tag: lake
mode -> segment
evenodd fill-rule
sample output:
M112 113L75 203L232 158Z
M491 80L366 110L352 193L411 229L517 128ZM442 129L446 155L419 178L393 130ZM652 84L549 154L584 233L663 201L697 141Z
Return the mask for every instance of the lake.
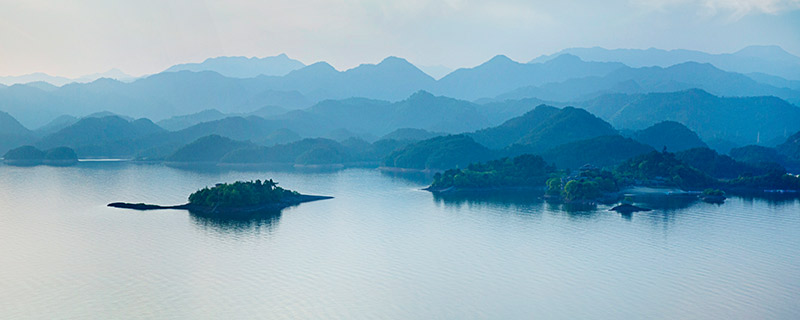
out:
M164 166L109 162L85 162L73 167L0 167L0 318L111 318L427 319L631 319L800 319L800 201L793 199L732 198L722 205L693 202L648 203L656 210L626 216L607 211L608 206L582 212L543 202L533 195L514 195L473 199L438 197L421 190L427 179L392 175L372 169L349 169L329 172L279 171L182 170ZM176 210L140 212L106 207L112 201L181 204L192 191L221 182L274 178L281 186L304 193L335 196L332 200L313 202L245 220L215 220Z

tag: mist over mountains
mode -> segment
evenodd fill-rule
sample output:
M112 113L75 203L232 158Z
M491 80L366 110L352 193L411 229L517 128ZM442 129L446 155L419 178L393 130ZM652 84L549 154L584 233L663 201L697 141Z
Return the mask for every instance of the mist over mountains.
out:
M40 82L0 87L0 107L28 127L37 128L62 115L81 116L104 110L139 118L144 117L157 121L210 109L215 109L223 113L247 113L266 106L277 106L287 109L302 109L328 99L344 99L355 97L391 101L399 101L420 90L458 99L485 102L533 98L558 104L592 99L610 93L641 94L655 92L669 92L700 88L714 95L731 96L775 96L795 104L800 100L800 92L792 81L762 72L753 77L723 70L706 63L687 62L667 67L651 67L633 68L619 62L587 62L572 54L564 54L540 63L519 63L501 55L473 68L462 68L436 80L402 58L389 57L377 64L366 64L344 71L339 71L323 61L306 66L284 55L260 59L256 58L226 57L209 59L202 63L178 65L165 72L139 79L130 83L104 78L88 83L73 83L57 87Z
M714 54L691 50L664 50L653 48L643 50L639 49L607 49L598 47L586 48L569 48L550 55L544 55L532 60L531 63L539 63L548 61L564 54L571 54L587 61L612 62L620 62L631 67L640 67L655 66L666 67L690 61L701 63L709 63L723 70L747 74L752 73L760 73L769 74L791 80L800 80L800 58L789 53L778 46L748 46L734 53Z
M728 153L739 161L764 161L790 167L799 162L795 146L800 126L798 81L778 76L769 69L780 64L789 69L795 60L773 48L753 48L725 56L669 51L567 50L562 54L521 64L501 54L473 68L460 68L436 80L403 58L389 57L376 64L364 64L342 72L324 62L306 65L285 55L263 58L222 57L173 66L164 72L127 82L104 78L87 83L71 83L60 86L41 81L0 87L0 153L26 144L43 149L70 147L81 157L105 157L174 162L244 164L282 163L308 165L354 163L421 169L449 168L474 162L533 153L562 168L576 168L586 163L605 167L654 150L685 152L690 161ZM752 60L753 71L747 74L732 72L716 65L733 58Z

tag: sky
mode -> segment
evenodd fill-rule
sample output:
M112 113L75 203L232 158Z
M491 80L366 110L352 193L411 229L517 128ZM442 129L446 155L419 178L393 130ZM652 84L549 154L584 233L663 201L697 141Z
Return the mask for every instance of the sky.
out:
M692 49L715 53L733 52L749 45L778 45L793 54L800 55L800 0L586 0L564 1L518 0L477 1L473 0L295 0L290 1L206 0L149 0L127 1L99 0L0 0L0 76L43 72L53 75L75 77L116 68L136 76L160 72L174 64L200 61L215 56L271 56L284 53L307 64L325 60L342 71L364 63L376 63L388 56L399 56L419 65L443 65L453 68L474 66L502 53L517 61L525 61L569 47Z

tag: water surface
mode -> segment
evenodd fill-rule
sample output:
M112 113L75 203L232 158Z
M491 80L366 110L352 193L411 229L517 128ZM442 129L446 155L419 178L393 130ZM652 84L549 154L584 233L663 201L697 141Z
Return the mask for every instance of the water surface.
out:
M623 216L601 207L587 211L570 211L526 195L490 196L474 199L438 197L420 190L425 179L408 179L368 169L352 169L330 172L259 172L179 170L159 165L135 165L127 163L83 163L72 168L0 166L0 318L204 318L348 319L599 318L800 319L800 201L731 198L723 206L699 202L651 203L655 211ZM279 213L232 221L195 216L179 210L140 212L105 207L115 201L180 204L196 189L219 182L273 178L285 187L310 194L332 195L335 199L302 204Z

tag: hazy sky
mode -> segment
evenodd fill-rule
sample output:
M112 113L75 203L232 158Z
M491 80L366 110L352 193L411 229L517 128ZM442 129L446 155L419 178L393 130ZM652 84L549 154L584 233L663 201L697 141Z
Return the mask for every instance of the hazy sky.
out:
M399 56L421 65L474 66L499 53L519 61L524 61L568 47L599 46L610 48L686 48L718 53L734 51L751 44L777 44L793 54L800 54L800 0L587 0L569 1L511 0L484 1L464 0L295 0L291 1L197 0L149 0L127 1L98 0L0 0L0 76L40 72L73 77L117 68L134 75L157 72L177 63L201 61L209 57L225 55L268 56L285 53L308 64L325 59L339 69L347 69L362 63L374 63L389 55Z

